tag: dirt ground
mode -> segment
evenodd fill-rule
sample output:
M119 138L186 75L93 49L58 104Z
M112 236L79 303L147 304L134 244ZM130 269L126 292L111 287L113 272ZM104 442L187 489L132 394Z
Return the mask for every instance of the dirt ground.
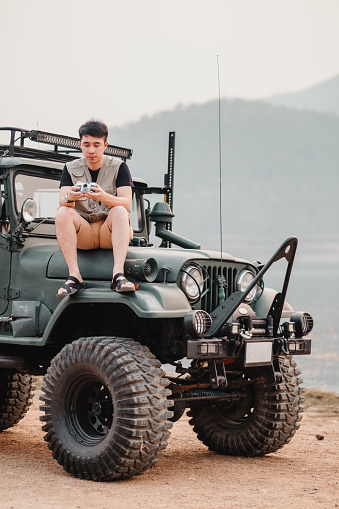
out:
M339 507L339 396L320 393L307 394L305 412L300 429L291 442L278 452L262 458L239 458L220 456L209 451L196 437L185 415L174 425L168 447L155 467L143 475L124 481L109 483L99 483L75 479L65 472L52 457L43 438L39 420L39 403L37 394L27 416L16 426L0 434L1 461L0 466L0 509L49 509L78 508L115 509L204 508L259 509L270 508L323 508L327 509Z

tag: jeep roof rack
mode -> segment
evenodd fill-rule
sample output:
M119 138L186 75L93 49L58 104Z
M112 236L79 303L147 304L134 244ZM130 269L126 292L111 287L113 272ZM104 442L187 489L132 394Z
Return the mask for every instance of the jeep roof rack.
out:
M21 128L9 127L0 127L0 131L10 131L10 140L9 145L0 145L1 150L7 153L1 155L20 156L31 158L38 158L61 161L67 161L75 158L69 154L76 152L81 152L79 145L79 138L75 138L67 136L36 130L29 130ZM112 145L108 145L104 154L121 158L124 160L131 159L133 150ZM43 150L31 148L25 146L25 138L34 142L41 143L53 146L55 150ZM58 147L66 148L67 150L60 151ZM19 144L15 143L20 140Z

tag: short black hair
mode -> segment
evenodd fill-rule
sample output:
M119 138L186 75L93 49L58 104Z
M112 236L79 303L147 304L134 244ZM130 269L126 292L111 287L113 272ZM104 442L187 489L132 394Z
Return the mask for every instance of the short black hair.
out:
M105 143L107 141L108 133L108 129L105 123L101 121L93 119L92 119L80 126L79 131L79 136L81 141L82 136L87 135L95 137L104 138Z

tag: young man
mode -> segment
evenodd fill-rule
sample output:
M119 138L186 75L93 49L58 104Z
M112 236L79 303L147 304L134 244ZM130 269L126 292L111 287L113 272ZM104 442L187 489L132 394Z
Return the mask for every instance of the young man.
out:
M92 120L79 127L80 147L84 157L66 164L61 177L60 188L60 206L57 212L55 220L57 239L69 270L69 276L64 285L58 290L57 298L72 294L85 287L79 269L77 257L77 248L86 250L100 248L113 250L114 265L111 289L119 292L134 291L136 286L124 277L124 264L131 235L131 230L129 222L129 215L132 199L132 179L127 164L122 161L103 155L107 145L108 128L103 122ZM79 192L80 183L95 183L95 187L89 192Z

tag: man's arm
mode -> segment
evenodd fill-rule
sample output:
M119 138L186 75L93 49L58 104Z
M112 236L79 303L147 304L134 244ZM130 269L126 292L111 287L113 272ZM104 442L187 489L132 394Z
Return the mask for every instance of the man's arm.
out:
M75 204L75 200L80 197L82 197L85 195L82 193L77 193L73 191L77 188L73 186L64 186L60 188L59 205L60 207L63 206L74 208ZM70 203L65 202L65 195L68 194L68 199Z
M132 203L132 188L129 186L123 186L118 188L117 189L117 194L116 198L119 199L123 200L125 201L120 204L125 207L127 211L130 211Z
M71 177L67 169L67 166L65 165L62 172L60 184L59 206L67 206L74 209L75 204L71 202L73 202L79 197L79 193L74 193L75 188L73 185ZM68 194L68 199L71 203L65 203L65 195ZM80 197L84 196L82 193Z

